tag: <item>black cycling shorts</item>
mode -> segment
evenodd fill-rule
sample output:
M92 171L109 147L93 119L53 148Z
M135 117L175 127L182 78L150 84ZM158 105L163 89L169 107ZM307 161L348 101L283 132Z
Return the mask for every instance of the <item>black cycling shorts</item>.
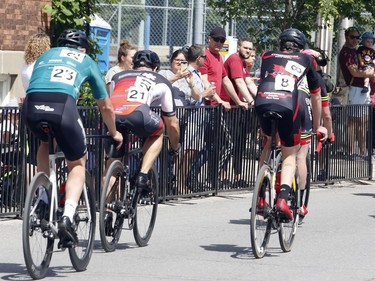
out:
M70 95L62 93L39 93L35 92L27 95L23 105L23 117L28 128L42 141L48 141L48 135L40 128L40 122L45 121L49 123L52 128L57 143L63 152L67 160L74 161L83 157L87 152L85 131L77 108L75 99Z
M278 120L278 124L277 131L279 135L282 145L286 147L290 147L301 144L300 143L301 124L300 115L298 111L299 106L297 106L296 112L275 103L270 104L265 104L254 107L258 117L260 125L263 131L267 136L271 136L271 120L263 116L263 114L269 111L273 111L276 112L282 116L282 118Z
M126 130L130 130L139 137L146 137L160 134L164 127L164 123L160 116L153 112L148 105L141 105L128 115L116 115L116 128L124 137ZM125 145L129 145L124 143L119 150L114 150L112 157L116 158L120 158L124 156L125 152ZM109 144L107 141L106 148L107 153L109 149Z

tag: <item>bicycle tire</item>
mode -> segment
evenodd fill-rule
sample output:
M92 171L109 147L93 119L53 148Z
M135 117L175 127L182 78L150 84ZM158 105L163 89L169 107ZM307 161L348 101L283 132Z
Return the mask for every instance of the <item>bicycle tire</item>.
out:
M39 172L32 178L26 198L23 216L22 238L23 246L23 253L25 262L28 272L33 279L40 279L45 277L47 273L53 253L54 241L54 235L48 235L48 224L51 202L51 182L45 173ZM43 201L39 199L38 192L39 186L43 186L48 198L48 203L38 203Z
M268 165L263 165L259 171L255 185L253 193L251 212L250 225L250 232L252 249L253 253L256 258L263 258L266 253L267 248L269 241L271 233L272 223L272 218L266 215L272 205L273 207L272 196L272 182L271 173L270 169ZM259 198L264 196L265 202L268 206L265 204L263 209L259 209L258 206ZM262 195L260 194L264 192Z
M150 170L148 174L151 184L152 192L146 196L142 196L140 192L136 191L135 200L133 200L133 206L136 208L134 220L133 235L136 242L138 246L142 247L147 245L150 239L155 225L157 213L158 203L159 179L157 170L154 165Z
M299 200L300 202L300 190L298 186L298 178L296 175L293 180L292 187L289 193L287 202L289 207L292 212L293 216L293 220L283 222L279 222L279 230L278 232L280 245L283 251L283 252L287 252L291 251L292 246L298 226L299 218L299 213L298 213L300 205Z
M75 225L75 229L78 237L78 243L75 247L69 248L69 253L70 259L74 269L79 272L80 271L85 271L89 263L92 255L95 236L96 222L96 206L95 193L91 177L86 170L86 177L85 182L84 189L81 194L73 221L74 221Z
M122 162L116 159L109 167L107 171L105 181L102 188L101 192L101 196L99 212L99 226L101 243L103 248L106 252L110 252L114 251L119 240L121 235L124 218L122 214L120 214L120 210L116 210L116 208L111 209L107 209L108 204L115 206L119 203L122 204L125 194L126 179L124 176L124 168ZM105 220L106 211L111 213L112 217L112 221ZM108 228L112 229L110 235L108 235ZM107 194L110 190L112 193Z

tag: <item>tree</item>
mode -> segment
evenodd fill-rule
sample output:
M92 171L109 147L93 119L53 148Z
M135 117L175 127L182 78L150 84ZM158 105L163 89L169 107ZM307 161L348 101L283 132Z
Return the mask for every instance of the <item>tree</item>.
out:
M260 45L270 44L275 46L278 36L282 30L291 27L297 28L304 32L309 38L312 31L317 31L321 28L318 24L317 17L319 13L328 24L332 24L332 17L337 24L345 17L354 19L357 24L361 26L372 27L375 25L375 0L303 0L250 0L208 0L208 3L211 7L216 8L221 15L224 23L229 22L234 19L238 19L244 17L256 17L260 26L253 26L249 28L248 33L252 35Z
M97 5L99 2L116 3L120 0L74 0L76 1L68 0L52 0L52 5L47 4L43 6L43 11L50 15L50 27L47 31L51 38L52 45L56 47L59 34L66 29L71 28L86 30L86 34L87 34L91 44L91 49L90 56L95 60L97 54L102 53L96 41L90 36L90 24L92 16L97 12ZM96 103L91 93L91 90L87 83L81 88L80 98L84 101L81 102L87 105Z

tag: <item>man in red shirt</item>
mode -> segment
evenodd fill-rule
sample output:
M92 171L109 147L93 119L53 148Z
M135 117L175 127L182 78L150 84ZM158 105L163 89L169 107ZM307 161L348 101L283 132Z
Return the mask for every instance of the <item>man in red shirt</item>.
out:
M256 94L257 88L256 86L250 77L246 61L250 57L251 51L253 48L253 44L249 38L242 38L238 43L237 53L230 55L223 65L227 73L228 78L229 78L233 85L236 93L241 101L246 100L249 104L253 103L253 98ZM231 105L235 105L234 101L228 94L223 87L220 93L221 99L230 102Z
M220 27L215 27L210 33L208 40L208 48L206 51L206 57L204 65L199 68L199 70L202 74L202 80L206 89L213 86L216 87L216 93L212 99L206 101L206 105L207 104L213 105L218 103L223 105L228 111L230 108L229 104L223 101L218 94L220 94L223 86L228 94L234 102L235 104L240 106L245 109L249 108L248 107L248 103L243 102L239 99L231 82L227 75L221 54L219 52L223 47L224 43L226 39L226 33L224 29Z
M233 84L236 94L240 100L251 104L254 102L253 98L256 94L257 88L250 76L248 69L246 60L250 57L251 52L253 49L253 44L249 38L243 38L238 43L237 52L229 56L225 62L224 67L227 73L228 78ZM233 153L226 153L226 158L224 158L223 169L227 170L230 157L228 156L233 155L233 168L235 176L233 185L238 188L247 186L247 183L241 179L242 165L242 155L245 150L245 139L241 139L240 134L241 134L249 130L247 125L249 123L246 117L246 113L238 111L235 115L224 113L224 118L227 125L230 136L229 141L232 145L229 146ZM220 93L220 99L228 102L232 105L236 104L227 92L223 86Z

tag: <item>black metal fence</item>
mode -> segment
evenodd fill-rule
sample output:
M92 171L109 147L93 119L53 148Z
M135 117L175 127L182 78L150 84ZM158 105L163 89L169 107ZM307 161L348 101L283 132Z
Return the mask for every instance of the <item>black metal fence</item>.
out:
M176 158L168 155L168 141L165 136L163 150L156 162L160 178L160 199L164 201L181 197L215 194L238 189L249 190L253 187L257 173L260 150L260 138L258 122L253 107L246 111L236 107L227 113L219 107L182 107L177 109L177 115L180 121L181 131L181 154ZM371 157L372 153L372 110L370 106L333 106L331 109L336 140L333 144L325 147L319 155L315 155L314 150L317 141L313 140L311 152L312 181L316 183L328 183L356 179L371 179L372 175ZM39 141L31 136L20 118L18 109L4 107L2 111L0 145L2 149L0 184L0 216L20 216L28 184L36 171L36 153ZM103 139L88 137L88 155L87 168L94 180L97 199L100 198L101 181L104 171L104 158ZM102 120L96 107L80 107L81 117L88 136L104 135ZM133 170L140 158L139 153L135 153L128 166ZM135 149L140 147L140 140L133 136L129 145ZM352 115L359 115L353 121Z

